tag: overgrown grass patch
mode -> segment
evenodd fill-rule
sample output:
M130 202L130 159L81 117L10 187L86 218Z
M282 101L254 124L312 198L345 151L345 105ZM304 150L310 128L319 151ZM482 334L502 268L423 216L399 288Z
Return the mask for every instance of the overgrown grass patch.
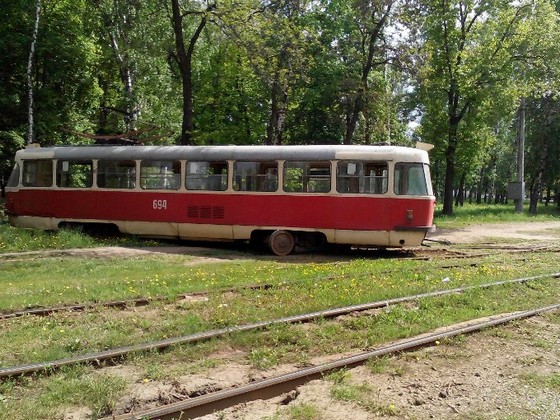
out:
M454 207L452 216L443 215L441 202L436 208L434 223L439 227L444 228L458 228L466 226L470 224L514 222L519 223L529 223L533 221L556 221L560 220L560 208L553 204L546 206L543 204L539 204L537 210L537 215L533 215L528 212L528 205L525 205L523 212L519 213L515 212L515 204L512 202L508 204L473 204L465 203L464 206Z
M187 267L192 257L166 256L119 259L90 259L86 258L37 260L0 263L3 275L0 281L4 291L0 295L0 310L83 302L94 302L132 298L161 296L173 298L180 293L217 289L221 287L240 285L253 281L259 283L259 277L255 278L254 261L248 260L237 264L233 263L222 269L219 265ZM260 277L260 282L264 281L267 277Z
M391 358L388 356L382 356L380 357L372 358L366 362L366 365L371 372L375 374L383 374L388 372L391 366Z
M475 267L468 265L447 269L425 261L387 260L356 260L341 264L335 262L299 264L264 261L256 268L254 261L191 267L185 265L181 257L116 261L100 261L98 266L87 261L80 261L85 267L70 259L69 264L50 265L56 280L47 282L31 277L32 270L25 265L17 265L10 274L17 284L6 284L0 298L0 304L19 307L73 302L121 299L127 297L159 295L174 296L178 293L246 284L259 281L277 285L267 290L245 290L240 293L211 292L207 300L185 304L161 302L127 311L99 308L84 313L59 313L49 317L28 317L4 321L0 357L3 366L56 359L103 349L191 334L205 330L260 321L314 311L455 287L480 284L495 280L497 275L504 279L545 271L538 254L530 254L521 268L514 259L503 258L501 266L485 264ZM296 326L275 326L265 333L258 332L231 336L234 345L244 349L257 347L263 356L255 357L255 365L278 363L297 357L300 363L306 359L302 356L319 343L326 353L342 351L348 342L359 348L367 347L384 340L405 337L439 325L501 310L512 297L503 290L518 290L538 294L541 300L553 300L557 293L544 280L526 285L503 286L489 290L477 289L463 294L433 299L422 299L413 304L390 307L376 316L347 318L335 324L328 321L315 323L313 328L302 329ZM75 274L76 268L92 274L85 285L81 276ZM512 300L513 304L526 304L522 295Z
M167 350L155 350L148 352L140 352L127 356L126 361L128 366L133 366L139 377L142 382L153 381L169 381L185 375L198 374L207 370L215 368L227 363L227 359L219 357L220 354L226 354L232 349L225 340L212 339L201 343L180 345Z
M555 372L547 374L541 374L533 372L528 372L530 373L525 373L519 376L521 379L528 383L536 389L547 388L559 393L560 393L560 373Z
M114 376L94 373L93 368L78 366L76 367L66 368L48 377L27 378L24 389L18 380L9 393L5 391L5 386L0 387L0 414L0 419L30 419L62 417L64 412L70 412L87 406L86 414L90 414L95 419L109 414L127 385L125 379Z
M433 299L423 299L418 307L410 307L399 305L392 307L374 316L357 317L349 321L345 320L337 323L335 329L330 322L315 323L305 329L305 343L314 343L309 349L310 354L325 354L338 353L358 348L371 348L382 343L419 334L441 326L502 312L506 312L543 304L542 295L538 290L512 286L506 286L499 289L492 289L484 293L477 290L460 295L454 295ZM257 362L263 362L267 368L274 363L295 363L294 356L302 342L271 345L266 339L267 334L252 335L243 334L233 340L237 346L248 351L255 348L253 362L258 367ZM560 301L560 293L548 297L549 301ZM552 281L547 285L553 288Z
M320 418L322 414L321 410L317 407L313 405L309 404L296 404L291 406L287 409L287 413L290 419L297 420L314 420ZM269 419L273 420L275 418L274 416Z
M156 241L143 239L130 235L123 235L110 237L106 236L92 236L78 230L64 229L55 232L20 228L11 226L5 222L0 221L0 254L5 253L47 250L57 250L75 248L88 248L102 246L154 246L160 243Z
M394 416L398 415L398 410L394 404L383 401L379 401L375 396L375 390L369 384L365 383L355 384L350 381L350 375L346 370L342 370L329 374L324 378L333 382L330 393L332 398L349 403L352 403L373 414L384 416Z
M313 259L313 255L291 256L283 259L261 255L218 263L192 265L193 257L160 255L153 257L105 259L59 258L0 263L0 312L27 307L126 299L141 296L164 296L170 299L123 311L99 307L80 313L60 313L47 317L26 317L2 321L0 328L0 367L58 359L100 350L303 313L433 291L553 272L557 253L547 251L518 254L488 254L475 260L449 259L416 260L402 257L402 253L361 252L348 256ZM558 279L547 278L524 284L509 285L434 298L426 298L400 305L394 305L366 314L356 314L335 320L323 319L303 325L276 325L265 330L226 335L203 343L175 346L166 350L128 355L122 362L134 370L135 380L164 381L220 367L230 355L256 369L269 369L285 362L300 366L315 362L314 357L372 349L386 342L415 335L457 322L498 313L531 308L560 301ZM52 414L85 406L94 417L107 413L124 392L124 378L88 367L79 368L4 381L0 384L0 419L52 418ZM379 415L393 415L391 404L377 402L368 389L341 379L337 398L360 406ZM176 294L208 289L207 301L173 301ZM400 365L390 362L370 369L395 375L407 375ZM258 283L274 286L269 288L226 293L220 289ZM288 414L295 418L315 418L316 412L312 406ZM550 322L560 322L560 315L548 314Z
M162 353L155 352L145 355L134 355L128 358L146 380L164 380L217 365L212 353L220 353L222 348L242 351L255 368L268 368L283 363L301 363L301 354L315 355L328 354L371 347L384 342L430 330L443 325L479 316L537 305L543 305L559 298L555 280L544 280L537 288L518 285L489 289L488 293L473 292L434 299L419 300L415 305L392 306L373 315L347 319L337 322L325 320L310 324L303 328L296 326L276 326L265 332L234 334L199 345L176 346ZM136 311L101 310L86 314L68 314L47 318L27 318L3 324L9 327L2 331L1 350L4 367L7 356L23 361L35 361L38 357L56 358L56 351L60 352L59 356L86 352L88 347L76 347L75 340L102 348L124 342L140 342L156 337L193 330L206 329L217 318L238 319L231 313L227 315L219 311L245 308L240 319L256 315L248 302L260 300L259 318L278 311L277 302L281 302L284 313L304 310L310 302L279 299L286 293L271 290L229 296L228 306L221 306L211 299L202 312L199 305L191 310L179 309L172 305ZM26 387L25 398L49 408L38 412L35 418L49 418L47 412L56 406L61 410L65 407L82 404L97 412L111 406L122 392L118 381L109 380L91 385L87 368L77 375L81 382L69 381L75 385L72 391L57 380L58 373L51 377L41 375L36 385ZM27 403L19 406L10 403L22 388L6 387L3 391L7 402L3 408L14 418L24 418L28 412ZM377 413L391 407L372 400L366 395L358 393L356 403ZM76 395L76 389L90 392L88 386L107 394L107 399L80 400ZM354 390L342 387L339 392L348 399ZM72 394L63 403L57 395Z

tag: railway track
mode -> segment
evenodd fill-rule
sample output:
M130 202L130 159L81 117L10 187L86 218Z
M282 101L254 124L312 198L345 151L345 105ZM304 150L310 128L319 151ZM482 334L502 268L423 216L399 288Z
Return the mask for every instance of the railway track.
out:
M361 312L431 297L437 297L451 294L462 293L470 290L495 287L508 284L525 283L546 278L560 278L560 272L548 274L501 281L479 285L448 289L362 304L348 306L270 320L202 332L185 336L169 338L162 340L121 347L53 361L14 366L0 369L0 378L4 378L29 374L39 372L51 372L65 366L80 364L100 364L100 362L125 357L132 353L165 349L175 345L194 343L226 335L247 331L263 329L274 325L302 323L325 318L333 318L355 312Z
M99 248L87 248L52 250L26 251L20 252L0 253L0 263L24 262L30 260L53 258L108 258L113 257L118 254L119 250L126 249L126 254L131 257L147 256L165 253L172 255L187 255L182 252L173 251L168 251L166 247L152 249L147 248L101 247ZM495 244L486 244L488 245L469 246L464 249L470 250L493 250L510 253L525 252L560 252L559 246L538 245L534 246L510 246ZM463 251L451 250L444 248L439 248L433 249L429 245L411 251L411 255L415 252L419 254L427 254L418 256L412 256L406 258L423 260L430 257L430 254L436 254L442 258L469 258L474 257L487 256L489 253L479 254L467 254ZM380 249L376 248L358 248L351 252L358 255ZM198 252L194 252L191 256L202 258L213 258L209 256L202 255ZM234 253L240 257L246 254L241 251ZM402 250L397 249L393 252L401 252L398 257L402 257ZM444 245L454 245L450 243L444 243ZM304 256L307 254L299 254ZM340 254L343 256L347 254Z
M46 316L61 312L82 312L93 309L103 307L108 308L125 309L148 305L154 302L170 302L174 300L167 297L161 296L143 297L102 302L95 302L60 305L49 307L40 307L24 308L13 311L5 312L0 312L0 321L3 320L25 316ZM267 283L247 285L243 286L222 288L214 290L205 290L181 293L176 296L174 301L190 298L207 296L212 293L236 293L247 290L266 290L278 287L283 287L294 284L297 282L284 281L280 286ZM446 269L466 267L475 267L479 265L478 261L459 264L446 264L433 268L438 269ZM488 254L465 255L461 254L453 254L450 258L464 259L488 257ZM343 275L334 275L318 279L320 281L340 279L346 277ZM425 260L430 259L430 257L413 257L410 259ZM513 252L518 253L524 252L522 248L516 248ZM365 273L366 275L375 273Z
M0 320L20 317L25 316L47 316L59 312L81 312L100 307L123 309L133 307L144 306L157 301L169 301L169 298L162 296L154 297L142 297L130 299L109 301L105 302L86 303L67 305L60 305L51 307L23 309L5 313L0 313ZM222 293L239 292L245 290L266 290L275 286L271 284L256 284L243 286L218 289L211 291L198 291L186 293L182 293L176 296L175 300L185 299L191 297L201 297L209 295L211 293Z
M432 344L438 341L460 335L473 333L488 328L531 317L560 309L560 303L552 305L514 313L501 314L488 318L473 320L466 323L456 324L448 327L443 331L438 331L418 336L391 344L319 365L310 367L236 387L217 391L140 412L111 415L103 420L148 419L180 419L192 418L210 414L241 403L245 403L258 399L267 399L295 389L299 386L312 380L321 378L325 374L334 370L354 367L364 363L370 359L396 353L415 349Z

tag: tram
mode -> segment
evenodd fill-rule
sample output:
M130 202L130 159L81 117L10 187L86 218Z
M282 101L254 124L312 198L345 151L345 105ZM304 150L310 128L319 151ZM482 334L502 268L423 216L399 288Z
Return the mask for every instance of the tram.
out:
M287 146L93 146L43 147L31 145L16 153L14 168L6 187L6 209L11 225L21 227L54 230L67 226L104 227L139 236L214 241L248 241L267 244L275 255L289 255L295 247L322 244L337 244L383 248L419 246L432 226L435 201L430 178L428 152L417 148L363 145Z

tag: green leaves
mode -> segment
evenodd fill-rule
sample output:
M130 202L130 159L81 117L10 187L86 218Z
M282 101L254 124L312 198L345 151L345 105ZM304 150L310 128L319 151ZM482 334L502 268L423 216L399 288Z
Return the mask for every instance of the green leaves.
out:
M459 176L480 167L480 157L487 153L496 140L496 127L512 120L514 111L521 97L531 92L541 92L554 86L544 76L545 68L540 57L556 55L548 46L559 42L557 24L558 16L548 1L512 3L504 1L494 2L480 0L460 1L447 2L431 1L424 2L422 23L426 28L424 46L418 61L422 63L418 70L421 102L424 110L421 133L436 144L436 151L445 162L444 214L452 213L452 194Z
M84 142L71 132L95 134L140 133L133 137L146 142L173 143L180 137L184 95L192 96L192 143L197 144L252 144L261 143L314 144L390 142L394 144L411 144L411 119L418 127L412 136L437 145L431 153L438 193L448 194L461 179L479 179L481 168L492 166L492 156L503 156L493 174L511 175L508 140L515 132L510 128L520 98L556 94L560 83L560 24L555 5L548 1L430 0L399 2L392 0L339 0L262 2L251 0L226 0L215 3L180 2L183 32L187 45L204 15L207 19L191 55L192 89L188 95L183 91L171 21L170 1L63 0L46 3L39 29L35 91L37 138L43 144ZM19 0L7 0L0 16L0 132L26 133L27 127L26 65L31 41L34 11L33 4Z

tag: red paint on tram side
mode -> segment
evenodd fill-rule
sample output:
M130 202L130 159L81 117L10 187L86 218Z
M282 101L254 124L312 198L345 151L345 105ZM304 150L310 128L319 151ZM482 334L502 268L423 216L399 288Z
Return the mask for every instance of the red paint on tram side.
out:
M61 219L81 219L216 224L220 225L279 226L310 228L362 230L391 230L396 226L431 226L433 219L434 200L427 198L324 195L279 195L228 193L172 193L148 191L60 190L23 189L17 192L8 193L8 212L22 216L54 217ZM408 210L413 210L413 221L407 220Z

